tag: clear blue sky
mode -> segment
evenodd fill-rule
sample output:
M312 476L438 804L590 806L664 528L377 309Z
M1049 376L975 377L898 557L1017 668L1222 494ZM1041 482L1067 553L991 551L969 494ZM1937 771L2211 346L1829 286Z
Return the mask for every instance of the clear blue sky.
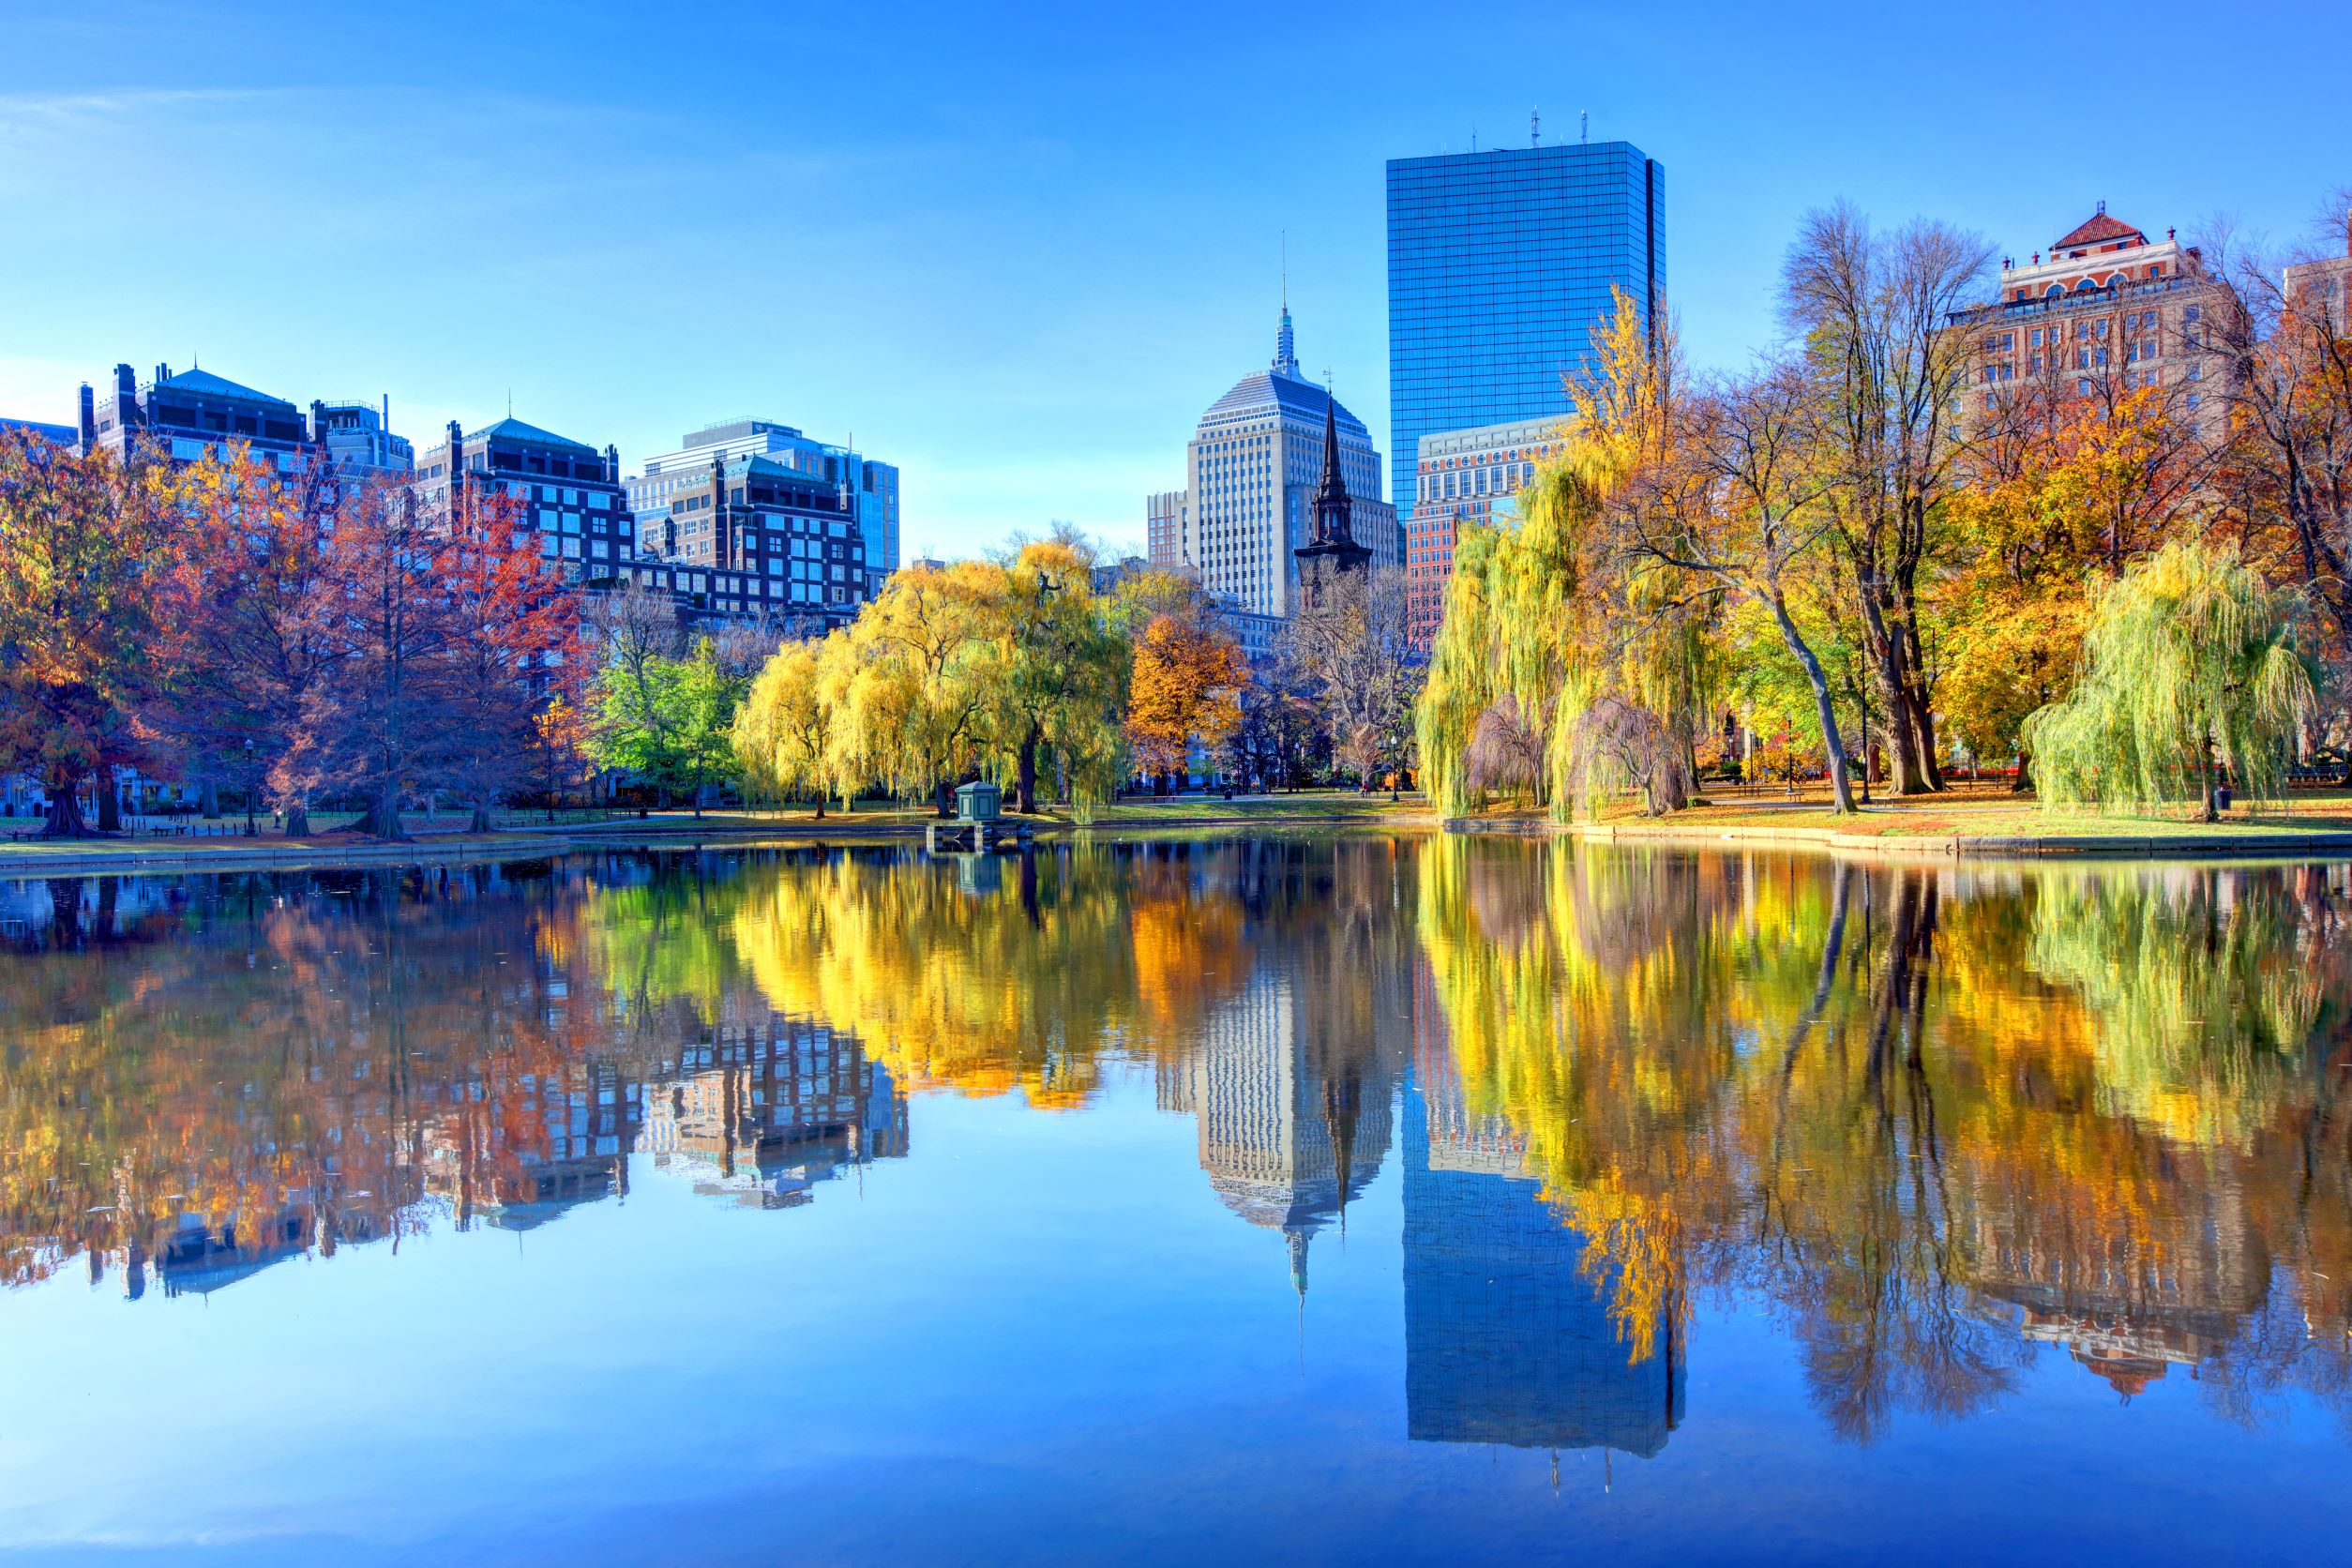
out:
M2352 108L2326 68L2352 41L2342 6L2044 8L2029 17L1992 8L1530 7L1115 7L823 6L62 4L0 0L0 414L66 420L75 384L122 361L204 367L294 399L391 395L396 427L414 438L505 411L638 460L713 417L759 412L901 465L909 550L968 550L1060 518L1139 544L1143 493L1181 480L1183 445L1201 409L1272 353L1279 232L1287 227L1301 358L1366 420L1386 450L1383 159L1526 136L1530 105L1541 104L1545 134L1630 139L1666 166L1670 292L1696 361L1735 364L1771 338L1772 274L1801 212L1844 195L1888 222L1934 212L2022 255L2107 202L2141 227L2194 232L2220 212L2281 239L2299 236L2329 190L2352 181Z

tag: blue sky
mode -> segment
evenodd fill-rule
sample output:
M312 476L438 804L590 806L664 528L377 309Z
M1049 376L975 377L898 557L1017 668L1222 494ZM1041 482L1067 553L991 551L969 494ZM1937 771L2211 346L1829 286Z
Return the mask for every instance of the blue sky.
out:
M1845 195L1885 222L1933 212L2023 255L2106 202L2132 222L2195 234L2219 214L2279 239L2300 237L2329 190L2352 182L2352 105L2309 60L2340 58L2352 35L2340 6L2051 8L2024 23L1996 8L1704 6L1062 8L698 6L21 4L0 0L0 412L64 420L79 380L189 361L293 399L391 396L396 427L415 438L505 411L638 460L711 418L758 412L901 465L909 550L967 551L1061 518L1139 546L1143 493L1181 480L1183 445L1201 409L1271 354L1283 229L1302 358L1387 442L1382 170L1385 158L1523 139L1535 104L1546 134L1629 139L1666 166L1670 292L1694 359L1732 365L1771 339L1773 270L1802 212Z

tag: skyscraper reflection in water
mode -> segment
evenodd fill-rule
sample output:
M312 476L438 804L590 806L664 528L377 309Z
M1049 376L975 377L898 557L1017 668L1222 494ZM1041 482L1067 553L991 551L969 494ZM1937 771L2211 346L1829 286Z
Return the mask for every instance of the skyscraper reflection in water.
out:
M1410 927L1384 916L1408 894L1407 865L1387 842L1355 842L1312 851L1298 843L1245 845L1223 857L1218 875L1252 916L1250 972L1237 992L1208 1015L1180 1058L1161 1063L1158 1086L1160 1107L1197 1118L1199 1163L1219 1199L1249 1223L1282 1232L1289 1251L1291 1284L1304 1296L1310 1242L1335 1223L1379 1172L1392 1146L1395 1088L1410 1046Z
M1219 1200L1250 1224L1280 1231L1287 1242L1293 1288L1305 1290L1309 1243L1319 1231L1343 1219L1346 1207L1376 1175L1390 1147L1394 1078L1381 1053L1370 1048L1337 1058L1310 1050L1298 975L1271 968L1259 971L1239 995L1206 1020L1192 1049L1161 1075L1162 1108L1196 1117L1200 1165Z
M1413 1440L1560 1449L1606 1448L1650 1458L1662 1451L1683 1412L1684 1364L1681 1329L1662 1311L1648 1355L1636 1360L1609 1317L1610 1278L1582 1272L1585 1238L1547 1204L1523 1165L1524 1145L1505 1122L1469 1115L1449 1055L1440 1044L1418 1052L1402 1109L1408 1436Z

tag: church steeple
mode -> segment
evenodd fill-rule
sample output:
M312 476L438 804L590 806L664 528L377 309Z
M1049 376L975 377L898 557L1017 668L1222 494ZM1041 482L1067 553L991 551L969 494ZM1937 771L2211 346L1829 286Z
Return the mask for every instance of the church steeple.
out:
M1344 480L1335 421L1335 400L1327 397L1323 461L1316 504L1313 543L1347 546L1353 544L1351 522L1352 505Z
M1276 352L1272 363L1272 370L1274 375L1292 380L1300 379L1300 367L1295 354L1292 324L1286 298L1280 312Z
M1327 395L1323 466L1316 500L1309 543L1295 549L1303 600L1312 600L1324 561L1339 575L1367 567L1372 551L1355 540L1352 531L1352 505L1342 470L1335 419L1335 401Z

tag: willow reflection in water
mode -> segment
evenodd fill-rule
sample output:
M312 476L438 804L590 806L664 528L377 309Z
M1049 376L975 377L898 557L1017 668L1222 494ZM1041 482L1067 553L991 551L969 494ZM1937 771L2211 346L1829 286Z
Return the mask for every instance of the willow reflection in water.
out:
M1407 1430L1416 1440L1660 1453L1682 1418L1695 1301L1766 1302L1797 1345L1812 1396L1838 1433L1867 1440L1905 1410L1965 1416L2013 1395L2038 1346L2058 1346L2128 1394L2186 1365L2224 1412L2243 1418L2287 1388L2345 1403L2352 1214L2343 1090L2345 942L2335 874L2309 869L1858 867L1817 860L1388 838L1070 846L956 866L890 851L594 857L439 876L360 874L23 884L0 912L22 952L0 963L0 1003L12 1021L0 1092L0 1244L10 1281L33 1281L83 1257L129 1289L210 1289L278 1259L453 1225L535 1226L655 1172L722 1202L792 1208L863 1163L921 1153L910 1095L1012 1095L1043 1111L1082 1110L1123 1070L1148 1076L1162 1109L1193 1117L1204 1197L1276 1238L1304 1296L1312 1239L1339 1225L1393 1153L1402 1165Z
M2252 1415L2265 1393L2299 1385L2345 1405L2352 1209L2343 1088L2345 954L2341 880L2321 868L1979 870L1862 867L1820 861L1542 849L1479 845L1444 842L1425 857L1421 928L1469 1111L1513 1128L1560 1221L1586 1237L1585 1273L1608 1294L1619 1337L1636 1362L1654 1355L1702 1289L1766 1298L1800 1343L1813 1398L1842 1433L1869 1439L1900 1409L1964 1416L2005 1396L2033 1344L2058 1344L2128 1395L2178 1365L2199 1366L2206 1394L2232 1416Z

